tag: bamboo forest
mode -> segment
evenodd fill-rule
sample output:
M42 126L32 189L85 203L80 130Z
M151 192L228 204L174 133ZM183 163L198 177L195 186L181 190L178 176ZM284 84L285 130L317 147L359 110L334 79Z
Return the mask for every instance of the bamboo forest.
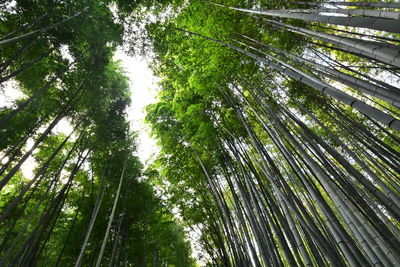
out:
M124 266L151 267L239 266L400 266L400 1L275 0L0 0L0 266ZM132 72L127 71L125 58L145 59L156 83L155 100L136 113L130 108L140 101L131 86L144 75L143 68L131 64ZM151 148L138 137L142 130L157 143L155 153L146 161L139 156L139 147L147 151ZM143 113L142 123L137 126L131 117Z

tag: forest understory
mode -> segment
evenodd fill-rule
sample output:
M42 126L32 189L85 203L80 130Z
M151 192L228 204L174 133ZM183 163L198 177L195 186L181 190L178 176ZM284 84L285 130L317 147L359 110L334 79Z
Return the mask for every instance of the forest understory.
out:
M171 0L47 0L0 0L0 266L136 266L140 267L249 266L400 266L400 2L385 1ZM144 73L139 69L129 76L115 56L118 51L147 59L154 76L158 79L156 103L146 106L146 124L161 150L151 162L142 163L138 156L138 133L130 129L131 83ZM24 173L24 168L32 168L31 174Z

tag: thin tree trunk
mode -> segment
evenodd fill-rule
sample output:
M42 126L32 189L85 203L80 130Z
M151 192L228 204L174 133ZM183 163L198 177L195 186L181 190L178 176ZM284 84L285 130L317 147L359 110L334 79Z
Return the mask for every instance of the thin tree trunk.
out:
M44 18L48 16L48 13L45 13L45 14L37 18L33 21L29 23L27 23L18 28L12 32L7 34L0 38L0 41L7 39L11 37L24 30L28 29L40 21Z
M400 9L400 3L394 2L345 2L337 1L339 2L330 1L324 2L320 1L322 2L296 2L296 4L315 5L329 5L350 6L358 7L377 8L391 8Z
M108 238L108 237L111 227L114 217L115 212L117 205L124 176L126 168L128 156L128 152L127 150L126 154L121 175L120 180L115 198L112 210L110 216L108 224L103 241L100 252L97 259L96 266L96 267L100 267L101 262L105 248Z
M32 32L20 35L21 36L14 37L7 39L0 40L0 47L5 45L8 44L22 40L37 34L49 31L50 30L56 28L77 17L87 10L88 10L89 7L85 7L83 10L57 23L55 23L49 26L33 31Z
M15 246L18 241L22 236L26 229L26 227L36 213L42 203L46 198L48 193L53 185L56 184L56 180L58 180L63 169L70 157L77 147L81 139L79 137L72 147L63 161L56 174L54 174L54 178L51 181L46 190L42 195L38 202L31 213L29 214L28 218L22 227L18 231L18 237L14 238L13 243L11 247ZM0 246L0 252L3 250L18 220L18 218L15 218L3 240ZM38 183L27 198L24 204L21 208L23 210L25 209L28 203L37 187ZM9 249L6 255L12 250L13 249Z
M57 47L54 47L50 49L45 53L39 57L24 64L18 69L7 75L2 77L0 77L0 84L14 77L28 69L38 62L52 53Z
M325 66L317 63L313 61L305 59L287 52L283 51L279 49L260 42L249 37L242 36L256 43L277 51L281 56L288 56L295 59L300 62L312 65L312 66L331 74L331 78L348 85L355 89L373 96L390 103L400 109L400 90L390 91L383 87L376 85L370 83L361 79L350 75ZM262 52L255 48L254 48L257 51ZM311 71L311 68L306 67ZM264 52L261 53L265 54Z
M54 265L56 267L58 266L61 260L65 249L71 235L74 227L83 202L83 200L85 196L85 192L86 191L82 190L82 195L79 201L78 207L77 208L73 219L71 224L69 228L69 230L62 247L60 252Z
M24 156L21 159L7 174L0 182L0 192L3 188L19 169L24 162L30 157L33 152L37 147L47 136L51 131L66 114L68 110L64 110L57 116L47 128L36 141L30 150L26 152Z
M367 9L357 9L329 8L325 8L321 7L323 8L313 9L293 9L285 10L285 12L306 13L335 13L342 14L359 16L366 17L373 17L391 19L397 20L400 19L400 12L396 11L380 10L373 9L375 10Z
M100 208L104 194L106 186L106 184L105 186L107 163L103 171L102 180L100 188L92 213L87 230L86 231L85 237L77 260L75 264L75 267L80 267L82 264L85 253L86 247L88 243L90 235L96 219L97 217L98 212Z
M58 153L64 146L70 137L73 132L71 134L67 136L64 140L56 149L48 159L36 173L34 177L26 184L24 188L20 193L7 207L1 214L0 217L0 223L4 221L7 217L15 208L18 205L25 194L36 180L36 179L44 173L50 164L51 162Z

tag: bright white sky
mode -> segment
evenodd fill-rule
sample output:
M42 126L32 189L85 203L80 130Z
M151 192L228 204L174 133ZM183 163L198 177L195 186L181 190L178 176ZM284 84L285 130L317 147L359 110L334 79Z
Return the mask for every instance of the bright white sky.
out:
M131 130L138 132L137 144L138 146L137 153L142 162L146 165L159 150L154 139L150 138L150 132L149 127L144 125L145 113L145 107L150 104L156 102L157 85L158 79L154 76L149 68L145 59L141 57L133 57L126 55L120 48L116 53L114 57L115 60L121 60L121 64L130 80L131 104L127 111L128 119L130 122Z

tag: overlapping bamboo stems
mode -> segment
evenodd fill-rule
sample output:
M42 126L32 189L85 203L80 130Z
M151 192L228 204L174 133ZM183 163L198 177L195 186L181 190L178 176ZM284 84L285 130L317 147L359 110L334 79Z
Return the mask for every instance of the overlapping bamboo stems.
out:
M385 101L393 105L398 108L400 108L400 90L388 90L387 88L377 85L371 83L356 77L318 63L295 55L281 50L258 41L246 36L242 36L257 44L261 45L277 52L279 56L283 57L287 60L291 58L301 63L305 63L310 65L316 68L311 68L307 65L303 65L304 67L312 72L316 72L322 74L323 77L328 77L347 85L355 89L373 96ZM268 54L256 48L250 46L248 47L252 49L265 55Z
M247 169L246 171L239 157L238 159L238 155L243 156L241 152L234 148L234 145L231 145L230 148L232 152L236 157L237 162L239 162L242 169L242 174L246 177L245 181L247 186L247 191L249 191L248 195L250 196L251 202L256 207L255 211L251 211L257 215L262 214L269 214L269 212L263 212L261 206L257 205L263 203L259 197L257 197L257 190L252 185L252 179L249 175ZM281 245L286 248L285 254L292 266L295 266L296 264L293 257L290 252L287 251L288 246L284 240L280 239ZM296 231L294 238L295 237L298 246L303 246L302 243L299 245L300 240L298 235ZM260 224L263 225L269 226L263 218L259 217ZM268 250L270 255L277 255L278 252L275 250L272 252ZM297 260L298 264L302 265L302 262L297 255ZM268 231L269 232L268 237L270 240L272 237L272 232ZM293 224L290 224L291 220L292 219L288 219L290 220L289 224L293 232ZM247 161L246 165L249 166L252 164ZM292 244L296 246L294 243L293 237L291 240ZM255 169L253 166L253 175L255 175ZM289 228L284 233L290 233ZM294 254L298 255L296 250ZM259 179L259 183L262 184L260 180ZM267 199L271 199L271 195L270 197ZM274 224L271 225L274 227ZM283 218L281 215L281 219ZM265 216L268 217L268 215ZM279 239L279 234L278 237Z
M18 231L18 235L12 240L12 244L8 247L7 251L3 255L3 259L2 263L8 262L9 258L16 247L18 243L27 229L28 225L33 222L32 221L43 202L46 200L48 194L53 190L56 194L57 185L63 169L67 162L70 158L75 149L82 144L83 139L75 143L62 163L54 177L50 182L45 191L41 196L39 200L28 216L24 224L20 227ZM37 231L41 228L41 223L45 222L50 215L52 210L51 207L55 205L61 201L63 195L70 185L70 183L66 183L63 188L58 194L58 197L53 198L50 202L47 202L43 210L42 214L36 224L35 231L30 232L28 239L24 242L25 246L21 247L19 251L15 257L13 263L19 260L19 259L25 251L24 247L28 246L35 236ZM83 149L80 154L81 156L75 165L74 169L69 176L68 181L72 181L80 167L83 163L82 158ZM10 231L12 231L15 224L18 219L16 218L14 223ZM25 206L28 202L29 198L32 196L33 192L31 194L26 202Z
M394 37L381 36L371 33L373 34L366 33L362 33L359 31L353 31L342 29L338 27L328 27L320 25L317 25L318 28L321 29L327 30L332 32L344 33L344 35L351 36L355 36L360 37L366 40L374 40L379 42L388 41L384 43L387 45L394 44L395 44L400 42L400 39L398 39ZM374 68L374 65L369 67Z
M333 1L329 1L323 2L325 1L320 1L318 2L296 2L297 4L312 5L328 5L345 6L358 7L379 8L387 8L400 9L400 3L392 2L355 2Z
M57 116L47 128L35 142L31 148L27 151L21 159L3 178L0 182L0 190L4 189L3 188L8 182L16 173L24 162L30 157L34 150L38 147L51 131L59 122L66 114L66 110L63 111L63 112L58 115Z
M116 194L111 212L108 223L103 240L99 255L98 256L96 264L96 267L99 267L101 263L105 248L106 244L107 244L108 238L112 224L112 223L114 219L115 213L120 195L122 183L125 175L126 168L128 156L128 151L127 149L125 157L118 187Z
M369 232L372 233L372 231ZM353 209L353 211L354 211L354 210ZM392 259L393 261L393 258Z
M392 222L387 216L381 216L383 222L373 209L380 209L374 204L383 201L389 209L395 207L392 211L396 218L398 214L398 199L392 190L372 171L367 169L383 188L383 193L364 176L364 171L360 172L349 163L347 158L341 156L337 151L314 134L307 126L296 119L295 115L284 109L279 115L270 110L261 109L262 116L257 114L265 103L257 105L257 111L248 103L237 108L230 99L231 105L238 115L250 138L257 155L257 159L247 150L252 162L256 163L263 176L268 178L271 182L275 193L289 223L292 233L298 233L298 226L302 231L302 237L295 234L298 249L304 244L310 244L307 250L315 249L309 241L314 239L318 247L329 256L332 263L343 257L334 255L326 246L333 239L351 265L355 266L368 264L381 265L400 264L398 252L395 248L398 242L396 226L390 223L388 228L384 222ZM277 168L272 167L276 158L268 160L268 155L247 121L247 116L242 115L242 111L245 106L250 106L264 130L266 130L302 183L306 185L309 196L313 199L324 216L322 221L311 201L307 202L312 211L312 216L305 210L295 191L291 191L290 186L285 183ZM324 76L328 73L357 88L366 87L374 95L378 89L385 95L395 101L398 92L392 88L381 83L371 83L317 63L313 64L307 61L312 66L319 69ZM248 203L254 203L256 194L250 183L251 178L244 169L240 158L234 156L234 164L229 160L224 163L232 166L238 163L240 172L234 167L230 167L234 176L241 172L240 179L245 182L237 185L229 190L237 188L242 196L235 201L241 200L245 214L256 211L259 215L263 213L259 206L251 210ZM206 37L208 39L227 46L267 64L293 78L301 76L299 80L309 79L309 85L321 83L312 76L274 57L269 56L268 61L260 60L258 56L226 43ZM315 235L310 239L311 230L307 224L312 224L315 218L319 227L330 230L326 245L321 238L325 235ZM264 217L246 218L252 231L262 230L256 222L265 222ZM319 192L321 187L325 189L328 196L335 205L335 209L330 211L329 205ZM369 166L366 162L358 157L342 141L342 146L347 149L360 166ZM389 164L393 171L398 171L391 161L398 161L391 157L387 158L382 156L382 166ZM288 210L289 206L298 222L294 222ZM230 149L233 155L238 155L231 142ZM304 172L300 166L305 163L309 171ZM302 253L302 260L309 255L304 249ZM374 139L383 149L387 149L384 144ZM397 49L397 47L382 45L391 49ZM263 246L260 242L256 242L259 249ZM274 253L267 249L271 257ZM331 157L325 156L327 150ZM348 224L348 228L343 226L344 222ZM380 45L369 42L368 45ZM282 178L275 181L277 175ZM370 57L378 57L372 53ZM349 174L353 177L348 181ZM391 150L388 155L395 153ZM359 50L351 48L361 54ZM281 186L278 181L284 182ZM287 121L293 122L286 125ZM302 243L305 239L309 242ZM306 260L306 264L312 263Z
M6 162L1 166L0 171L0 178L4 173L10 166L22 153L24 147L27 141L34 136L35 132L36 129L41 125L44 120L40 120L32 127L29 130L26 135L13 146L8 149L3 155L2 160L2 162Z
M231 218L230 212L225 203L223 199L207 169L200 157L194 149L193 152L201 167L206 178L208 184L212 192L217 205L216 205L221 214L222 226L225 233L225 237L229 240L228 246L232 249L231 250L233 257L233 261L235 265L242 266L246 266L249 262L249 260L245 258L245 254L241 252L238 248L240 244L236 235L236 230Z
M321 91L343 102L360 110L376 113L380 118L381 119L386 116L379 112L373 112L372 110L378 111L375 108L367 107L368 105L340 91L334 87L329 85L316 76L313 76L299 69L294 66L287 63L269 54L261 52L269 61L269 65L275 68L275 69L283 71L291 77L299 80L311 86L316 89ZM255 58L257 57L254 53L247 52L249 56ZM392 103L397 104L395 100L391 100ZM280 65L275 64L273 61L277 61ZM383 117L378 115L378 114L383 115ZM260 52L257 48L256 51ZM263 62L260 58L259 60ZM249 48L256 49L251 47Z
M25 194L26 194L33 184L36 184L28 197L25 201L26 205L33 193L37 188L41 182L45 178L45 174L53 159L57 156L71 136L76 130L80 124L78 122L77 126L63 141L53 152L51 155L35 174L33 178L26 184L16 198L13 199L7 206L0 216L0 223L7 219L10 214L21 202ZM85 134L85 130L82 130L75 142L74 147L78 141L79 143L81 139L84 134Z
M39 184L43 176L43 174L50 165L51 162L64 146L71 136L73 132L67 136L59 146L55 149L51 155L35 174L33 178L25 185L23 189L15 199L10 203L9 204L1 214L0 217L0 223L4 221L7 217L15 208L20 202L24 196L25 194L35 182L36 182L37 178L41 177L38 182Z
M244 213L248 219L250 224L250 228L252 231L258 245L260 249L260 253L265 263L268 263L278 265L278 258L275 251L271 243L271 234L267 234L270 232L262 227L258 222L263 221L259 215L261 214L259 209L254 210L249 202L248 197L245 196L247 191L242 183L239 179L238 174L239 170L238 170L233 166L232 161L226 158L226 162L228 166L231 170L230 174L226 174L225 179L233 185L233 182L234 181L239 194L237 201L240 201L244 210ZM244 176L246 176L246 172L242 169L240 173ZM232 185L231 192L233 193L236 191L232 191L235 187L233 186ZM272 262L269 261L268 257L272 257ZM232 182L230 176L234 177ZM268 251L268 254L264 253ZM254 200L251 202L254 203ZM252 195L249 196L252 197Z
M85 191L82 191L82 195L79 201L78 206L76 209L75 214L71 223L69 227L68 233L66 237L65 238L65 242L64 240L63 245L59 253L56 261L54 264L55 267L57 267L59 264L62 258L67 244L70 238L76 222L78 217L79 212L81 211L81 207L83 202L83 200L85 197Z
M297 19L310 22L316 22L325 23L337 25L366 28L396 33L400 33L400 22L396 20L377 17L353 17L349 16L345 17L339 16L334 16L314 14L302 13L291 10L261 10L241 8L234 7L208 2L214 5L223 7L242 12L253 14L270 16L280 18L284 18ZM395 15L398 19L399 12L394 11L393 15L392 12L388 12L387 16ZM373 9L371 12L377 15L381 14L385 14L385 11L375 12ZM358 9L359 13L364 11L362 9ZM352 11L347 11L350 13Z
M286 233L288 233L287 231Z
M295 148L301 155L305 161L318 178L318 180L325 189L329 195L334 200L339 211L343 216L350 215L351 212L346 204L341 198L346 196L341 195L337 188L333 187L328 176L325 172L315 161L302 147L293 137L286 129L282 128L282 132L287 139L293 144ZM352 230L356 235L357 239L361 240L362 245L364 242L366 237L364 235L360 234L358 230L361 226L359 222L353 218L350 220L346 220ZM380 261L375 254L375 252L367 245L363 245L364 248L367 252L373 263L379 263Z
M127 208L127 206L126 208L128 196L131 192L130 191L130 186L128 181L128 185L126 188L123 199L122 208L119 214L119 216L117 226L117 230L114 236L114 241L113 245L112 252L109 262L109 267L113 267L116 259L118 255L121 252L122 248L120 245L121 237L122 239L121 233L122 225L125 219L125 216ZM116 262L119 263L119 261Z
M336 8L318 7L320 8L308 9L286 9L285 12L304 13L335 13L356 16L369 17L373 17L389 19L393 19L395 20L400 19L400 12L396 11L385 10L369 9L356 9L354 8L350 9L340 8Z
M342 119L342 124L338 123L338 125L347 131L351 132L355 130L355 134L350 136L352 141L354 141L352 145L357 146L363 145L372 153L369 158L373 155L376 158L380 159L380 161L376 160L376 164L375 165L385 169L389 173L394 176L388 180L397 183L400 181L398 165L398 152L394 149L383 142L378 138L372 134L353 119L348 117L341 111L336 108L331 109L334 111L336 116L332 115L328 113L329 117L336 122L338 122L338 118Z
M326 54L322 53L322 52L315 49L315 47L309 46L306 48L309 50L322 61L326 64L332 68L340 68L350 72L354 74L358 77L361 77L365 79L370 81L373 85L377 85L386 88L386 90L392 91L398 93L400 92L400 88L375 78L371 75L368 75L359 71L353 69L353 67L347 65L337 60ZM377 66L381 69L385 70L386 69L382 66ZM321 44L312 43L316 45L320 45Z
M308 114L312 120L316 122L336 143L340 145L349 156L360 166L361 170L365 172L372 180L375 183L379 186L384 193L398 205L399 200L395 193L374 173L366 163L343 142L334 134L317 118L299 102L295 103L297 104L301 110ZM396 235L397 239L400 239L400 230L394 226L392 222L381 210L373 201L368 198L364 199L367 201L369 206L373 207L375 212L382 218L385 225L389 226L390 230Z
M311 30L304 28L291 25L285 23L267 19L263 19L263 20L280 28L292 32L320 41L332 44L344 50L349 52L358 54L368 58L371 58L396 67L400 67L400 56L399 52L400 50L399 46L393 45L388 48L386 43L375 42L347 37L339 36L316 31Z
M9 254L10 252L15 246L26 230L26 228L36 214L42 203L46 200L47 196L51 189L51 188L55 189L57 182L60 177L62 171L72 155L82 142L83 132L80 136L76 141L64 159L61 165L53 176L50 182L47 186L45 192L41 196L37 203L31 211L22 227L18 229L18 233L17 237L12 240L13 241L6 254ZM14 217L13 221L9 227L9 229L4 237L2 242L0 246L0 253L4 249L8 241L10 241L10 237L15 229L14 228L20 217ZM22 207L21 206L21 210L24 210L27 206L34 193L38 187L39 183L36 183L34 188L26 198Z
M89 241L90 235L97 217L98 212L101 206L102 201L104 196L106 185L106 176L108 177L110 173L111 167L110 165L109 167L106 161L104 168L101 180L101 184L97 196L94 207L93 208L90 220L85 234L84 241L83 241L79 255L75 264L75 267L78 267L82 265L84 256L85 255L85 251Z
M324 242L321 241L322 234L320 235L316 235L314 232L314 238L317 240L319 240L321 246L324 247ZM268 176L268 173L265 172L267 169L265 168L267 168L265 164L261 165L265 167L261 168L264 169L264 174ZM330 254L333 258L330 259L336 258L336 261L340 261L340 257L336 257L332 255L334 254ZM252 131L250 127L245 127L248 129L249 133L252 133ZM306 227L307 227L305 222L303 220L303 226ZM329 254L330 252L329 250L325 250L325 252ZM260 146L256 146L258 147L259 150L260 148ZM253 140L255 140L255 137L253 137ZM261 151L258 152L261 153ZM245 123L244 120L243 122ZM264 162L266 161L261 161ZM259 144L258 142L257 144ZM269 176L271 176L270 174Z
M36 148L40 145L53 129L71 110L71 109L77 102L83 94L84 92L80 90L80 86L73 94L66 104L62 107L59 113L53 120L45 130L35 141L33 145L24 155L17 163L3 178L0 182L0 192L8 182L17 172L22 165L31 155Z
M42 213L42 215L38 221L38 223L34 229L29 235L27 239L15 256L11 264L15 264L18 262L22 264L30 265L32 258L37 251L38 245L41 241L41 237L44 233L49 225L53 217L58 214L64 203L66 197L72 185L73 180L75 176L91 151L82 150L78 157L77 161L74 167L69 176L67 181L58 193L53 199L50 203L49 207Z

